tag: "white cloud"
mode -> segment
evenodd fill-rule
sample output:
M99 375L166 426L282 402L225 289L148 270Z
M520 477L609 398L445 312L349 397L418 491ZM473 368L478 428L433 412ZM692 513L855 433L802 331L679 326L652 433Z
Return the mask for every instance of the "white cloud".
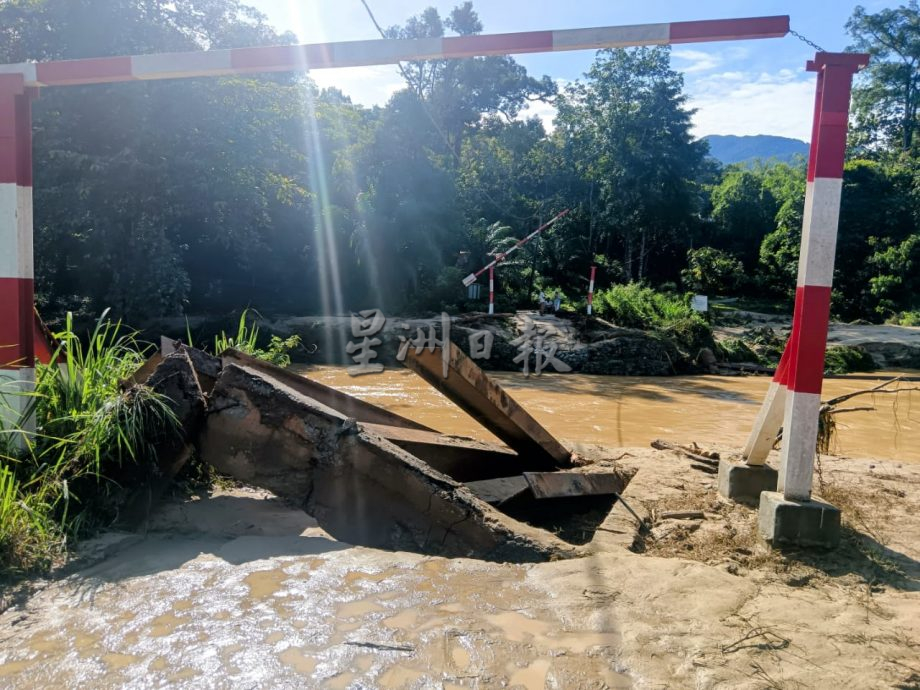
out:
M708 71L713 69L722 63L722 59L720 54L707 52L699 50L686 49L672 50L672 57L676 59L678 64L674 65L675 69L688 74Z
M740 80L737 73L729 73L698 79L688 84L689 106L698 110L693 119L695 135L701 137L710 134L725 134L744 135L767 134L790 137L806 141L810 139L814 97L814 80L801 77L790 70L784 69L773 73L742 75Z
M311 70L309 75L320 88L336 87L356 103L365 106L384 105L394 93L404 87L404 81L395 65L381 65L379 66L347 67L340 68Z
M770 134L795 138L806 141L810 138L814 91L814 81L786 68L775 72L758 74L739 71L729 71L705 75L692 72L694 76L687 80L688 105L698 110L693 119L695 135L701 137L710 134L732 134L741 135ZM384 105L392 94L403 87L404 81L395 66L368 66L311 71L310 75L320 88L338 87L356 103L366 106ZM537 101L530 103L521 111L520 118L538 116L548 132L552 132L556 110L554 106ZM566 80L556 80L562 89ZM702 59L693 64L702 65ZM680 51L691 53L699 51Z
M554 128L553 121L557 114L557 110L555 106L541 101L533 101L526 104L521 110L517 119L524 120L535 116L540 119L547 133L553 132ZM561 93L573 81L565 79L554 79L558 89Z
M552 132L554 128L553 121L557 113L557 109L551 104L540 101L534 101L527 104L519 113L518 119L524 120L535 116L540 119L547 133Z

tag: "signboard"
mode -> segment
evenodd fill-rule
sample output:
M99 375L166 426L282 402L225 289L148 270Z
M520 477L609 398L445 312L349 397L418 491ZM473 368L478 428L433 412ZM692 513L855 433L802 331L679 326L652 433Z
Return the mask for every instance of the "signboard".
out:
M708 296L704 295L694 295L691 300L691 308L698 312L708 312Z

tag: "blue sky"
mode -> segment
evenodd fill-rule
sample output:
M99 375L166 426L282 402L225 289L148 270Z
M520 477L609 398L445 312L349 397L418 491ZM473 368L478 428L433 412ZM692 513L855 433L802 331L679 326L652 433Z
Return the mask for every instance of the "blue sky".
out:
M691 106L698 109L694 122L696 134L772 134L809 140L814 76L804 71L804 63L815 51L792 36L779 39L674 46L672 65L683 73ZM791 16L791 27L829 51L845 49L849 41L843 26L858 3L873 12L902 3L871 0L860 3L843 0L801 0L797 2L762 0L697 0L693 2L657 0L473 0L487 33L787 14ZM359 0L248 0L267 15L276 29L293 31L303 43L378 38ZM382 104L403 84L394 66L369 67L314 71L311 75L320 86L337 86L360 104ZM523 55L515 57L535 76L547 74L563 84L581 77L593 61L593 50L561 53ZM429 6L436 6L444 17L459 0L367 0L383 27L398 24ZM549 121L553 113L548 106L538 105L531 112Z

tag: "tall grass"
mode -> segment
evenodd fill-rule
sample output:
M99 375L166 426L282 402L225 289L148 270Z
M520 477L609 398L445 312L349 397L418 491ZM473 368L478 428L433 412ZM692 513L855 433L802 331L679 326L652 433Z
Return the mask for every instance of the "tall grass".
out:
M623 327L629 328L648 329L667 327L677 321L688 318L699 318L698 314L692 310L687 299L682 296L657 291L652 288L639 283L616 285L598 293L595 301L599 315Z
M54 334L57 345L50 365L37 365L34 392L14 394L29 397L23 418L32 422L12 422L10 394L0 399L7 408L0 415L2 441L0 460L0 575L12 575L46 567L73 539L114 517L116 498L124 483L144 479L155 466L155 443L163 434L175 432L177 421L165 399L142 385L123 389L121 384L145 361L147 348L137 339L137 333L107 319L105 311L85 342L75 333L70 313L61 332Z
M689 296L656 290L639 282L619 285L613 285L609 289L598 292L595 297L596 313L622 327L654 331L662 333L695 356L702 347L715 348L711 328L702 316L691 308Z
M291 364L290 352L300 346L301 342L300 336L293 335L283 339L274 334L270 339L266 350L258 346L260 331L258 325L249 323L249 309L244 309L241 314L235 334L228 335L224 330L214 338L214 354L219 355L226 350L232 348L276 365L286 367ZM190 333L188 342L192 342Z

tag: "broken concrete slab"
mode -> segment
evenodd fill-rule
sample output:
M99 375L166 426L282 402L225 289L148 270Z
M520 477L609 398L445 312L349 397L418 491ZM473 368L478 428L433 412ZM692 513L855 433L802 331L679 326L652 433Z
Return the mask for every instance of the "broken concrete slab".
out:
M629 482L629 478L622 472L577 471L579 472L524 472L524 478L536 499L546 499L583 496L620 494Z
M548 470L571 467L573 463L572 453L556 439L453 343L449 343L447 377L443 375L442 348L426 349L417 354L411 347L407 353L405 364L525 459L535 465L534 469Z
M220 373L221 367L220 359L201 350L185 344L178 340L174 340L162 335L160 341L160 355L165 357L175 352L185 352L192 362L199 380L201 388L205 393L209 393Z
M717 485L719 495L729 500L756 506L760 500L761 493L765 491L776 491L778 476L777 470L765 464L761 465L750 465L746 463L723 458L719 460Z
M485 480L466 482L466 486L479 498L493 506L500 506L508 501L517 497L530 490L526 480L522 474L517 476L502 477Z
M499 505L524 493L539 501L545 501L554 499L593 496L611 496L622 492L635 474L635 470L621 468L586 466L571 472L525 472L519 475L498 477L486 480L465 482L476 494L491 504Z
M786 499L780 492L768 491L761 494L758 521L760 537L775 547L788 546L816 546L832 548L838 545L840 538L841 515L839 509L832 505L814 498L808 501L798 501Z
M431 432L434 430L417 422L317 382L298 374L233 349L229 349L220 355L223 363L233 363L253 369L282 383L356 421Z
M163 358L144 384L166 399L177 421L177 428L168 432L156 439L157 474L149 479L146 485L137 489L127 501L118 521L124 526L134 528L146 519L151 508L171 481L191 457L205 415L206 403L195 369L187 352L177 351Z
M505 561L536 561L577 555L580 550L549 533L508 517L474 496L470 490L433 468L372 430L284 384L233 364L225 365L211 395L211 406L201 439L201 457L222 472L296 502L335 538L357 544L449 556L463 556Z
M522 474L528 467L528 463L517 454L506 447L464 437L447 435L434 432L364 423L364 427L382 436L425 462L435 469L458 481L465 483Z
M516 453L503 446L463 437L441 434L391 412L270 364L235 351L227 351L221 360L227 364L234 363L246 370L257 374L264 379L285 385L348 418L364 423L365 427L391 441L455 480L463 482L519 474L530 468ZM382 420L387 423L375 423L368 420Z
M158 446L159 470L161 475L171 479L184 465L192 450L191 446L196 438L204 417L206 406L205 397L200 385L196 371L187 353L181 351L167 356L148 379L146 385L154 391L166 398L176 418L178 425L176 433L167 435Z

